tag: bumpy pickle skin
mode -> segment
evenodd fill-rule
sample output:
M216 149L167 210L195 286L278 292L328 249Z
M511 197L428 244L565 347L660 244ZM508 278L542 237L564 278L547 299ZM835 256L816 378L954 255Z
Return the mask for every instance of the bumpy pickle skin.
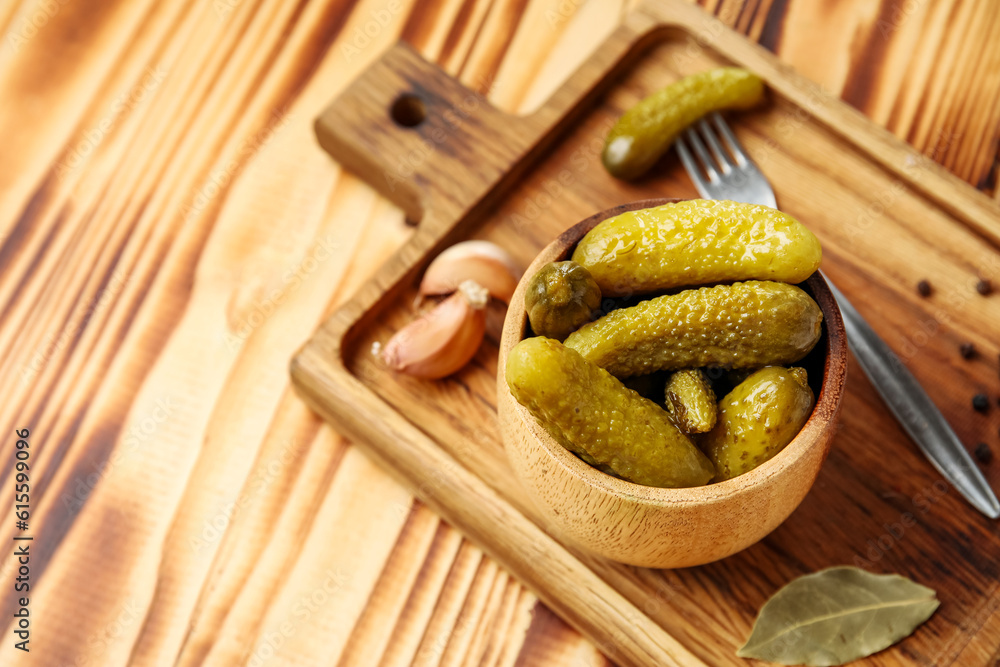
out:
M789 215L768 207L722 200L690 200L646 209L626 212L603 221L582 238L571 258L589 271L605 296L621 296L685 286L744 280L769 280L794 284L804 281L819 268L823 253L819 241L806 227Z
M727 480L750 471L773 457L792 441L808 419L813 407L814 396L807 382L806 370L799 368L768 367L754 373L719 402L719 420L713 430L700 440L699 444L715 465L717 472L714 482Z
M671 421L667 413L654 403L624 386L620 381L555 340L541 337L522 340L509 354L504 376L512 394L558 442L595 467L605 467L621 478L642 485L673 488L705 485L716 473L708 459Z
M643 301L633 307L618 309L582 327L565 339L565 345L619 378L651 373L655 371L717 366L728 369L790 364L799 361L815 346L821 335L822 313L815 301L799 287L775 282L750 281L684 291Z
M709 380L700 369L677 371L670 376L665 386L665 406L673 421L681 431L688 434L709 432L715 425L717 417L716 397Z
M763 98L764 86L761 78L746 70L730 67L710 70L689 76L645 98L622 115L608 135L602 155L602 162L613 176L623 179L638 178L657 162L668 149L680 132L706 114L728 108L746 109L755 105Z
M573 331L591 319L591 313L600 308L602 297L600 289L588 271L572 260L546 264L530 279L525 292L525 309L533 330L536 334L562 341Z

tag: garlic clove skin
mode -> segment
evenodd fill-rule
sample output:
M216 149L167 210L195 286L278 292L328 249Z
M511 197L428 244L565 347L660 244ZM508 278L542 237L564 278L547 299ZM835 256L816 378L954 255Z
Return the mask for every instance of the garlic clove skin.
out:
M423 379L439 379L455 373L467 364L475 354L484 338L486 321L487 289L468 279L462 283L457 291L432 309L397 332L382 349L382 358L389 367L395 371Z
M522 273L513 259L506 251L491 242L479 240L472 240L458 243L446 249L435 258L428 267L421 282L419 292L420 296L449 294L455 291L462 282L471 279L486 288L491 296L509 303Z

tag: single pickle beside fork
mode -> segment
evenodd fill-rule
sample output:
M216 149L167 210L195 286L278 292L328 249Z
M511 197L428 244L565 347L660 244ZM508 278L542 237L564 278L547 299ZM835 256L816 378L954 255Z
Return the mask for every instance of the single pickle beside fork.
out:
M764 86L762 80L755 74L741 68L727 67L702 72L686 77L647 97L624 113L614 126L607 137L601 160L612 176L623 179L634 179L646 172L668 149L680 132L706 114L728 108L748 108L757 104L763 98Z

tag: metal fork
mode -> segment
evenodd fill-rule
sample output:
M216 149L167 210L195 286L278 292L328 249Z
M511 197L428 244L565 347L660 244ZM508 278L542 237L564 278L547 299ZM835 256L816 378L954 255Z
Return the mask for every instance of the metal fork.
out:
M899 422L939 472L977 509L990 518L1000 518L1000 502L943 416L917 381L899 358L833 284L823 275L837 301L842 313L850 347L870 380ZM713 113L682 134L675 144L682 162L700 194L707 199L723 199L777 207L775 193L768 180L751 160L719 113Z

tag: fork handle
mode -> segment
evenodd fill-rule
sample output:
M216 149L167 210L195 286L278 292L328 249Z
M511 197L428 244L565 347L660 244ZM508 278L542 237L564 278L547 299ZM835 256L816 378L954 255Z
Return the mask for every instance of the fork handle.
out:
M1000 518L1000 502L949 424L916 379L899 358L878 335L841 292L827 279L841 310L850 347L871 382L902 426L940 473L977 509L992 519Z

